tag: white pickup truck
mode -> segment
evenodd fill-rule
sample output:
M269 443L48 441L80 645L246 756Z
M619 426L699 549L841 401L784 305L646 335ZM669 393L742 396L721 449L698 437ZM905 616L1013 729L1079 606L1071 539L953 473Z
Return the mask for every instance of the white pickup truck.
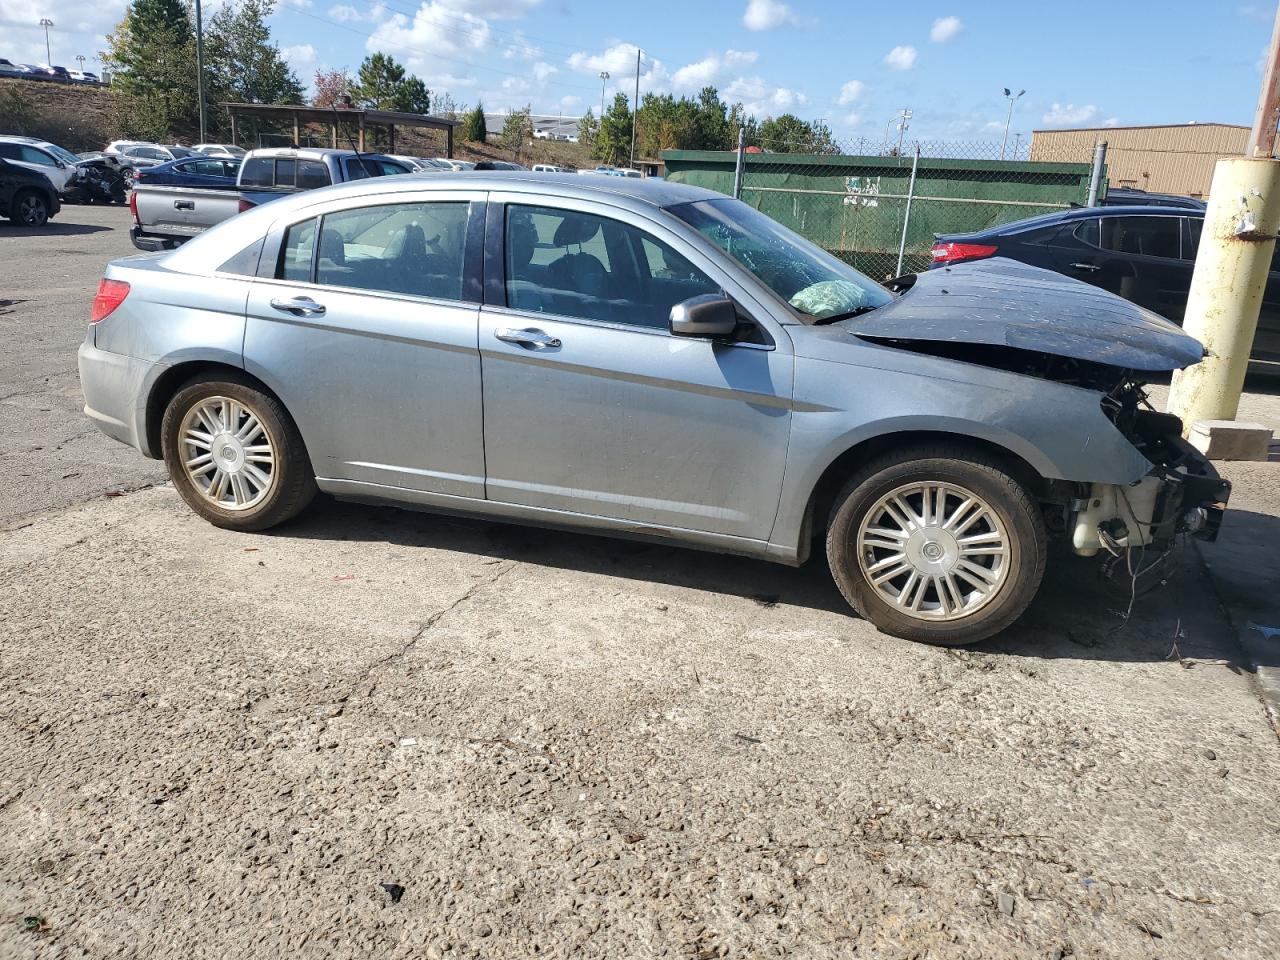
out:
M348 150L297 148L263 148L249 152L241 165L235 187L202 187L149 184L144 179L137 183L131 194L130 207L135 222L130 232L133 245L141 250L156 251L172 249L212 226L244 210L290 193L363 178L412 172L405 163L385 156Z

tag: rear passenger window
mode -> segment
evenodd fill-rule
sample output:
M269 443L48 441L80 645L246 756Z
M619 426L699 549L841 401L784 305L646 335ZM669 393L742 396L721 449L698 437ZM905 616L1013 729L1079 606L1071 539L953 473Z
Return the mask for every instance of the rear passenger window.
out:
M327 215L322 219L316 261L316 283L329 285L450 300L462 300L465 237L469 206L468 202L419 202L360 208Z
M281 251L279 268L277 272L278 278L297 282L310 282L312 268L316 221L313 219L291 226L287 229Z
M667 329L671 307L695 295L720 292L720 287L674 249L635 226L607 218L561 209L512 205L507 208L505 247L507 302L511 308L597 321Z
M1101 245L1104 249L1130 254L1175 259L1180 257L1180 218L1175 216L1155 216L1103 217L1101 224Z
M274 169L274 164L272 159L265 157L252 157L245 161L241 171L240 180L241 186L269 187L273 185Z
M330 180L327 168L323 162L312 160L301 159L297 163L296 184L299 189L313 189L328 185Z

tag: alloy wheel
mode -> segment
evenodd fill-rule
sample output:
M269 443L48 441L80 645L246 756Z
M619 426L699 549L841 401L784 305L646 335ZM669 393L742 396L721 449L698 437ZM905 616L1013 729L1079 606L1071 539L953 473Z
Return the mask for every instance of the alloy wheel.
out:
M47 206L41 198L33 194L26 194L21 199L18 206L18 212L19 218L24 225L36 227L43 226L47 221L48 217Z
M949 621L967 617L996 597L1008 578L1011 564L1010 539L1002 520L984 499L961 485L943 482L914 482L897 487L881 497L863 517L857 533L856 548L861 572L878 595L903 615L919 620Z
M242 511L255 507L267 497L276 481L276 451L271 438L257 415L242 402L223 396L214 396L200 400L186 412L179 429L180 454L183 467L194 488L212 503L223 510Z

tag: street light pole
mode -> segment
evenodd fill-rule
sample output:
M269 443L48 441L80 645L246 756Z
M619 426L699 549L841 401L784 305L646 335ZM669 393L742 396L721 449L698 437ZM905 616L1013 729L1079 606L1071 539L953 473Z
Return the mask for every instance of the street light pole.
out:
M638 47L635 80L635 97L632 109L632 130L629 168L635 169L635 148L638 123L639 95L639 89L641 62L641 51Z
M1012 94L1010 88L1003 88L1003 94L1005 98L1009 100L1009 105L1002 143L1000 159L1004 161L1006 151L1008 134L1011 121L1012 110L1017 99L1021 98L1026 93L1025 89L1019 91L1016 95Z
M602 82L600 118L602 120L605 108L605 94L606 82L610 77L610 73L606 71L602 71L599 75Z
M199 134L199 142L204 144L207 140L207 124L206 101L204 89L204 62L202 15L202 5L201 0L195 0L196 28L197 92L198 100Z
M897 155L900 159L902 155L902 145L905 132L913 115L911 108L905 107L902 112L899 124L899 135L897 151Z
M49 34L49 29L55 25L51 19L47 18L42 18L38 24L44 28L46 39L46 64L51 64L52 61Z

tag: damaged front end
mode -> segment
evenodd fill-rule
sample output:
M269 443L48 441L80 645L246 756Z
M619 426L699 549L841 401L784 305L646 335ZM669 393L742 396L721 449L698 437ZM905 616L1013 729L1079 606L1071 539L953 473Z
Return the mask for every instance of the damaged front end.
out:
M1097 391L1105 415L1152 466L1147 475L1128 485L1051 481L1042 499L1048 526L1082 556L1109 555L1109 573L1121 559L1136 583L1133 551L1139 551L1137 569L1152 570L1167 556L1181 533L1212 541L1216 537L1231 489L1202 454L1183 439L1180 418L1154 409L1146 397L1146 381L1198 362L1204 355L1202 344L1159 316L1100 289L1048 271L1007 260L993 259L897 279L889 287L902 294L893 303L843 324L855 336L892 347Z

